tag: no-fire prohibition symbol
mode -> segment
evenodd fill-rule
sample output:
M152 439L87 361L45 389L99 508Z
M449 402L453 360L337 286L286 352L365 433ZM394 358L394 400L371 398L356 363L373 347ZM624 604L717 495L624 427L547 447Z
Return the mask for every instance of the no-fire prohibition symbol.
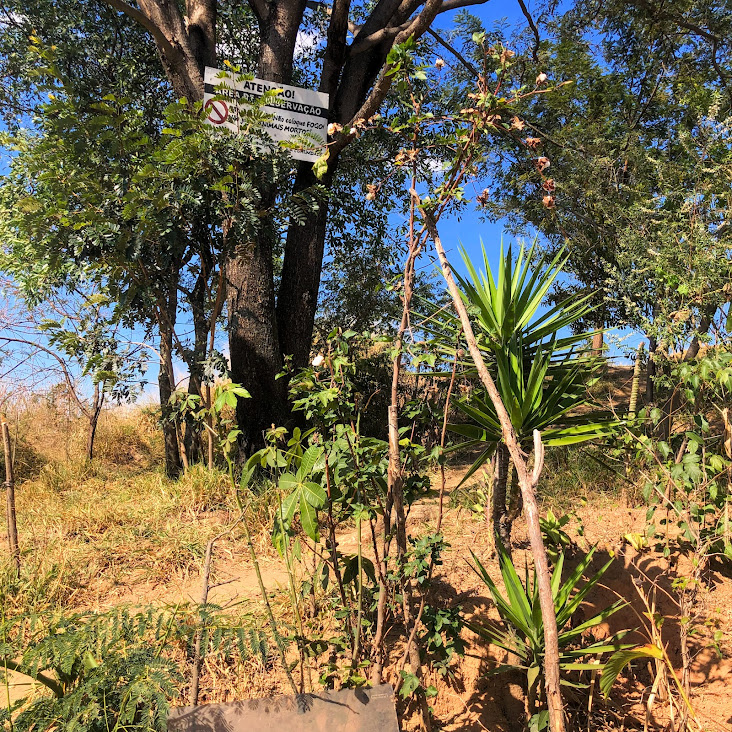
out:
M229 114L229 109L227 103L221 100L209 100L205 105L205 110L209 112L207 119L214 125L222 125L227 121Z

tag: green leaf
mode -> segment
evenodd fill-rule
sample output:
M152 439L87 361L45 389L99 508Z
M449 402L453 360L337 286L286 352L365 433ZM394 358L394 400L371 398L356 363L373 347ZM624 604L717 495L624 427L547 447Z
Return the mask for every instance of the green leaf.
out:
M600 688L604 696L608 697L611 689L622 670L631 662L645 658L663 659L663 651L654 644L648 644L643 646L628 650L622 650L615 653L606 663L603 669L600 681Z
M316 511L314 507L302 496L300 500L300 520L304 531L314 542L318 542L319 538Z
M325 504L327 499L327 495L324 489L320 485L313 482L307 482L300 485L303 498L313 507L317 509L323 507Z
M549 714L548 710L542 710L531 717L528 724L529 726L529 732L541 732L549 727Z
M409 697L419 688L420 684L418 677L414 674L403 670L401 674L403 680L399 690L399 694L402 699L405 699Z
M298 477L302 480L312 476L311 475L314 469L320 460L324 453L323 448L318 446L310 446L302 456L298 473Z
M279 488L283 491L289 493L299 488L300 484L297 478L293 474L286 472L281 475L279 479L278 484Z
M83 657L83 662L84 668L88 671L92 671L100 667L101 662L97 661L93 654L87 650Z
M539 665L532 665L527 672L527 680L529 689L535 689L539 683L540 680L541 668Z
M284 524L289 527L296 510L300 498L299 493L295 491L283 499L281 506L281 510L280 517Z
M328 163L330 152L329 150L325 150L327 151L317 159L313 165L313 172L315 176L318 180L322 180L324 176L328 169Z

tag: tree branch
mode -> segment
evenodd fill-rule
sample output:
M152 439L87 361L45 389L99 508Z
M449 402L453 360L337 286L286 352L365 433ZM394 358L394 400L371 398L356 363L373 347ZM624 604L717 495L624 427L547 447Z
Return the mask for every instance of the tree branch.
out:
M719 43L720 40L718 36L696 24L689 22L680 18L676 18L672 16L668 16L669 19L676 23L679 27L689 31L694 34L702 37L714 43Z
M441 8L437 13L442 13L474 5L483 4L488 0L444 0Z
M333 102L340 74L342 70L347 48L347 33L351 26L349 22L350 0L334 0L332 8L327 8L330 19L327 31L327 42L323 62L321 77L320 90L329 94L331 103Z
M719 77L722 84L728 92L730 91L727 82L727 76L723 72L719 64L717 57L718 39L714 38L711 42L712 42L712 46L711 57L712 63Z
M666 72L665 68L663 68L662 72L657 79L655 84L650 94L638 113L635 120L630 123L629 130L635 129L652 102L660 86L661 82L665 76Z
M538 29L524 1L525 0L518 0L521 10L529 25L534 35L535 41L532 52L532 57L534 62L538 62L538 51L541 40Z
M0 336L0 341L11 343L15 343L29 346L43 352L57 360L60 366L70 393L76 402L82 413L88 418L90 415L88 408L83 403L78 395L65 361L56 353L52 350L34 342L24 339L5 336Z
M202 577L202 586L199 607L200 623L204 620L201 608L205 608L208 603L208 598L210 587L211 566L214 546L217 541L232 531L243 519L242 513L233 524L223 531L210 539L206 546ZM188 702L190 706L198 706L200 673L203 661L201 650L203 635L203 627L196 629L195 640L192 677L189 692Z
M350 123L358 119L367 119L376 114L387 94L393 78L388 74L389 65L385 63L374 86L359 109L353 116ZM394 40L394 44L398 44L407 40L412 35L416 38L421 37L430 26L443 4L442 0L427 0L422 10L409 26L398 34ZM344 149L354 137L356 133L340 135L330 146L330 160L335 160L342 149Z
M379 0L371 13L363 24L362 31L367 35L379 29L384 28L390 25L394 17L403 17L403 14L399 15L402 4L402 0Z
M397 26L385 27L365 37L359 36L358 40L353 43L349 50L349 55L354 56L362 53L370 49L386 40L393 38L410 26L413 21L409 20Z
M126 15L148 30L164 52L167 57L172 61L181 56L180 50L174 46L163 32L145 13L121 0L104 0L107 4Z
M384 26L363 38L360 34L358 40L353 43L349 50L350 55L357 55L387 40L406 32L405 41L414 31L410 28L418 23L427 10L428 6L433 5L428 0L425 4L423 9L417 17L412 20L407 20L396 26ZM484 4L488 0L441 0L434 12L433 18L442 13L473 5ZM426 29L417 34L422 35Z
M473 76L477 78L479 74L478 70L456 49L446 41L436 32L432 28L428 28L427 33L431 35L436 41L452 54L470 71Z
M252 11L259 22L262 22L268 13L268 0L248 0L248 3ZM311 1L306 4L311 8L317 4Z
M651 15L651 20L655 20L660 18L674 23L679 27L705 39L710 42L712 46L711 57L712 64L726 90L729 91L727 83L727 75L722 71L717 58L717 51L720 44L724 45L724 39L711 31L693 22L658 9L651 3L646 0L635 0L634 4L638 5L647 11Z
M57 698L61 698L64 694L64 690L63 685L59 682L41 672L36 672L35 675L28 672L22 664L4 657L0 663L3 668L23 675L33 679L42 684L52 691Z

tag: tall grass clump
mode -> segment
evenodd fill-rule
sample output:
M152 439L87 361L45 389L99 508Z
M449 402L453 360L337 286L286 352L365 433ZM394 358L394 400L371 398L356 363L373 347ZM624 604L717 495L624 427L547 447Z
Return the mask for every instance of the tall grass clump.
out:
M608 450L594 445L571 445L548 449L545 458L547 469L543 476L539 488L540 497L544 503L561 510L567 510L577 505L577 501L602 495L612 498L616 497L625 480L619 470L621 464L614 465L612 460L608 457Z

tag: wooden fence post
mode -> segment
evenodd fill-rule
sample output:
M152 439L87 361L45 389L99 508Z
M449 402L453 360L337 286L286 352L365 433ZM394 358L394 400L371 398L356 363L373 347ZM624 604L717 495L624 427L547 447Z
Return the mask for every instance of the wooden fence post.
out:
M5 415L0 416L3 442L6 478L5 483L7 503L6 515L8 539L11 559L15 567L16 573L20 574L20 556L17 527L15 502L13 460L10 437L9 427Z

